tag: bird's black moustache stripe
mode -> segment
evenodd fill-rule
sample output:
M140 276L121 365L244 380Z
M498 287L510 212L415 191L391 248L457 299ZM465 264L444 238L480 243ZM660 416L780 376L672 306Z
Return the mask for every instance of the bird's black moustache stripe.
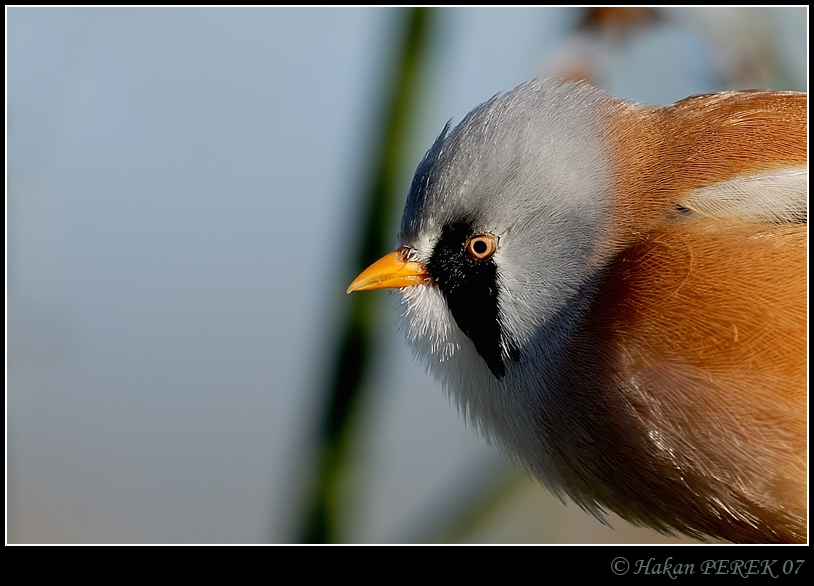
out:
M477 260L468 254L466 247L469 238L474 235L470 223L463 222L445 226L428 264L428 271L445 297L448 306L458 326L473 343L478 353L485 361L493 375L499 379L505 376L504 356L509 355L516 359L520 356L515 348L504 351L505 334L502 330L499 311L499 286L494 259Z

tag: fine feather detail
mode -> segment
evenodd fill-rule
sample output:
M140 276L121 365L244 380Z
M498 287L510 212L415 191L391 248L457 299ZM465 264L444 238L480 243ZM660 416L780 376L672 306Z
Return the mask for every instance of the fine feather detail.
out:
M752 175L742 176L701 188L693 190L680 200L680 205L700 216L713 217L731 221L738 219L764 223L807 223L808 187L808 171L806 166L796 168L785 168Z
M676 479L663 485L655 500L640 494L634 501L618 501L611 507L623 517L653 525L670 517L673 526L690 533L690 529L740 542L800 541L805 539L806 497L806 226L802 224L765 225L705 219L660 226L616 258L598 292L586 324L587 341L604 349L596 375L598 383L632 407L636 424L652 438L653 462L638 474ZM637 449L629 440L610 460L635 465ZM688 507L686 493L708 500L705 514ZM604 495L599 501L612 502L613 495Z

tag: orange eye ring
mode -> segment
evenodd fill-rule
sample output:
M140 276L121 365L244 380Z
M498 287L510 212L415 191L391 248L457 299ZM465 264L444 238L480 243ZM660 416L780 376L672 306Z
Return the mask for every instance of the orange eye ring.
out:
M466 252L475 260L481 261L486 260L492 256L496 251L498 242L496 237L490 234L484 234L471 237L466 244Z

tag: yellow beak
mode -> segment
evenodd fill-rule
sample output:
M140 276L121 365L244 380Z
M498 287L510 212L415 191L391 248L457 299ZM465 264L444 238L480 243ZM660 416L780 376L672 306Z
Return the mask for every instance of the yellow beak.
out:
M390 288L398 288L417 285L428 281L430 277L424 265L418 262L407 260L405 250L400 248L386 255L372 264L356 277L347 290L347 294L356 291Z

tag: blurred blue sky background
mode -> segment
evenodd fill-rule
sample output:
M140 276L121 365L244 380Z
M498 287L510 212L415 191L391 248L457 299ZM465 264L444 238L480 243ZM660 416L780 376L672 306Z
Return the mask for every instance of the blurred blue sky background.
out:
M294 538L310 433L318 416L319 377L354 268L343 253L352 247L361 214L357 196L365 186L382 94L405 14L399 9L109 9L7 8L7 541L11 542L285 542ZM457 120L478 103L536 75L565 74L580 60L600 60L594 80L622 98L665 104L696 93L736 87L807 88L807 8L666 10L656 26L626 38L593 38L574 32L576 9L440 9L431 45L431 63L403 175L404 195L419 159L449 118ZM438 387L413 361L396 328L392 308L381 319L387 342L378 354L373 393L359 431L345 540L360 542L411 541L468 484L508 469L501 456L468 428ZM572 505L565 507L529 480L465 538L474 541L648 541L651 532L606 529Z

